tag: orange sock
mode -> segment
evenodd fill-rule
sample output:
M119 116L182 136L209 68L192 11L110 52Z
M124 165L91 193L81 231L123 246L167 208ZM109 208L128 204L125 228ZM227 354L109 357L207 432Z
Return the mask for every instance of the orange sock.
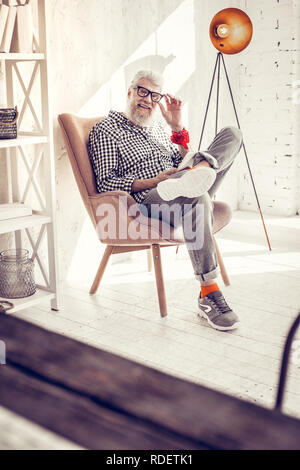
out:
M218 284L216 283L206 286L201 285L201 298L203 298L209 294L210 293L219 290Z

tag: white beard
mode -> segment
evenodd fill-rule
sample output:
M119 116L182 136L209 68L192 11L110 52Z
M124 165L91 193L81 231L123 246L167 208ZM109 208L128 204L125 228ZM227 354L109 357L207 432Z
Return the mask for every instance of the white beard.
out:
M135 108L134 101L129 98L127 101L126 108L126 112L125 110L126 115L133 123L138 125L142 127L151 126L153 125L156 120L156 109L152 110L151 114L149 116L145 116L145 115L139 112L138 108Z

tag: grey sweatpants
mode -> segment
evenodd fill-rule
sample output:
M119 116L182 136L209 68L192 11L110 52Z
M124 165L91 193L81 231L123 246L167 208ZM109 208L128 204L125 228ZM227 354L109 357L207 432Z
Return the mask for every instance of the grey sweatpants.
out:
M170 201L165 201L160 198L156 188L151 189L142 203L143 207L143 211L146 210L148 216L164 220L175 227L181 225L183 229L183 233L194 270L194 273L197 280L204 281L216 278L219 270L214 246L212 233L213 221L213 203L212 198L223 180L224 177L232 165L242 146L242 134L240 130L234 127L229 126L224 128L218 133L209 147L206 151L197 152L194 156L192 167L204 160L208 161L212 168L216 170L217 176L215 182L208 192L199 197L193 198L179 197ZM182 170L174 174L169 178L180 178L185 172L194 170Z

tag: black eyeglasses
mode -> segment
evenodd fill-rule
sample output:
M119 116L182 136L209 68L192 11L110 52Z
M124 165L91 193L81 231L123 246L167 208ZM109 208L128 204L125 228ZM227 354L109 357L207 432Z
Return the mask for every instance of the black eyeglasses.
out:
M151 96L151 100L156 103L160 101L163 97L164 95L161 94L157 92L153 92L144 87L138 86L137 86L133 88L136 89L137 89L137 94L141 97L146 97L150 94Z

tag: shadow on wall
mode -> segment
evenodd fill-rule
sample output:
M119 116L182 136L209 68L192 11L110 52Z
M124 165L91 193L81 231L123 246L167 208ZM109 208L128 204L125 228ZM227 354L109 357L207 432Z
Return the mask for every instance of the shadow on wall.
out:
M163 75L167 66L177 57L173 54L166 57L158 55L151 55L144 57L142 57L132 62L124 67L124 79L126 88L128 88L133 77L137 71L142 70L154 70L159 73Z
M54 86L54 107L56 114L67 110L71 112L78 112L111 78L143 44L148 44L147 49L151 54L164 56L157 49L153 34L159 27L185 0L160 1L126 0L93 0L77 2L70 10L69 0L51 1L54 6L50 27L55 32L50 42L50 51L55 68L53 72L52 82ZM63 45L59 50L57 44Z

